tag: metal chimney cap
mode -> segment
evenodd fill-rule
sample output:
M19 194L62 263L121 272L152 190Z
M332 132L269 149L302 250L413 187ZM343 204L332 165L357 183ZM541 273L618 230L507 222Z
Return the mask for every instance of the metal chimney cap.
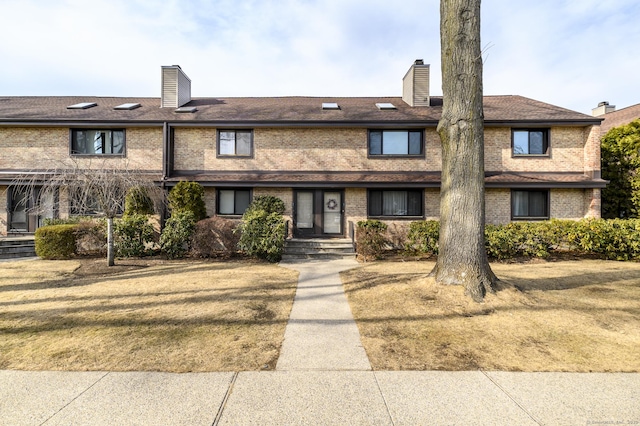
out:
M417 65L424 65L424 63L423 59L416 59L414 64Z
M603 101L598 103L598 107L604 106L608 106L609 104L609 102L607 101Z

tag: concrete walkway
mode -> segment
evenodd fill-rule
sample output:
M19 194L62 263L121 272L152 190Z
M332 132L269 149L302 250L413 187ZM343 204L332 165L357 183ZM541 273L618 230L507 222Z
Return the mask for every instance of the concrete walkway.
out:
M299 370L371 370L370 363L360 340L359 332L350 310L339 275L340 271L354 268L359 265L353 258L328 261L281 262L281 266L296 270L300 273L297 290L276 369L280 371Z
M276 371L171 374L142 372L46 372L0 371L0 425L358 425L553 425L640 424L640 374L512 373L502 372L372 371L362 346L337 274L341 270L357 265L351 261L326 261L282 265L301 271L300 282Z

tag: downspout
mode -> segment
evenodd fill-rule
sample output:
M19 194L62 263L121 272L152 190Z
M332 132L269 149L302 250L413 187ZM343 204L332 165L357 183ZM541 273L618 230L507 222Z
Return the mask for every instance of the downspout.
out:
M172 176L173 168L173 152L174 144L173 138L174 132L169 122L163 122L163 150L162 173L162 179L160 184L163 191L166 193L167 189L166 181ZM160 228L163 229L168 215L167 207L164 203L160 217Z

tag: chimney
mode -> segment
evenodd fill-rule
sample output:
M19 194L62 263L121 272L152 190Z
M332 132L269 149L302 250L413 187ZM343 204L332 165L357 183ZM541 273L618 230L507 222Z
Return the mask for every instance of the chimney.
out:
M404 102L411 106L430 106L429 88L430 66L429 64L424 64L423 59L417 59L407 72L403 79L403 93L402 98Z
M191 81L183 71L179 65L173 65L171 66L162 66L161 81L161 108L165 107L178 108L186 104L191 101Z
M596 117L612 112L614 112L616 108L614 105L609 105L609 102L605 101L599 103L597 107L592 109L592 114L595 118Z

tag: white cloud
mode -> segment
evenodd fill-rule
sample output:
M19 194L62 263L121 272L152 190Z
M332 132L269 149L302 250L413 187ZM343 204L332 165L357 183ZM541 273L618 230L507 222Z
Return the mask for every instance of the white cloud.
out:
M269 96L288 95L339 96L398 96L401 92L401 79L414 59L421 58L432 65L432 93L441 94L439 48L439 2L435 0L279 0L166 0L71 0L51 2L47 0L0 0L3 19L0 49L0 95L58 95L159 96L160 65L180 64L192 80L193 96ZM640 102L636 71L640 64L634 42L640 39L640 5L630 0L611 2L588 0L517 2L510 0L483 0L483 45L490 46L485 53L485 94L519 94L587 113L600 100L607 100L621 107Z

